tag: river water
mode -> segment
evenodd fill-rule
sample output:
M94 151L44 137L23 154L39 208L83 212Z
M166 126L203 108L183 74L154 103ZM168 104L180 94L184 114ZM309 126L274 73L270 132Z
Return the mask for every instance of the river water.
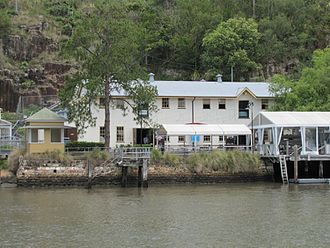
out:
M297 185L283 186L279 184L267 183L245 184L220 184L208 186L201 185L171 186L153 186L147 189L127 188L96 188L89 190L82 188L40 188L36 189L16 188L0 188L0 247L190 247L330 247L330 185Z

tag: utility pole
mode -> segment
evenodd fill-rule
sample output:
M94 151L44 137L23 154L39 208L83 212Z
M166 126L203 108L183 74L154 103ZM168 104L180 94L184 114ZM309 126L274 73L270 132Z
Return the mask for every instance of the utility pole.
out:
M255 20L256 16L255 10L256 4L256 0L252 0L253 10L253 17Z

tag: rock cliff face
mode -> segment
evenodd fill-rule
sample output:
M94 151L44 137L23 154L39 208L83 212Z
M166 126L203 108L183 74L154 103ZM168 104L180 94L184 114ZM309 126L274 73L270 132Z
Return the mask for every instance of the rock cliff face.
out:
M8 70L3 70L1 71L0 72L0 107L5 111L15 111L19 98L19 94L15 86L14 81L20 81L19 76L15 75Z
M69 74L73 68L72 65L60 61L57 55L59 44L51 38L45 36L44 32L48 27L47 23L43 22L36 25L27 26L23 25L19 27L21 31L19 36L18 34L9 36L7 39L0 42L0 51L11 63L10 69L6 68L2 68L0 63L0 107L7 111L16 112L20 96L24 96L24 105L35 104L40 104L44 96L57 96L59 89L64 85L65 76ZM33 67L28 63L33 59ZM56 62L49 58L56 58Z
M47 53L53 52L57 50L57 44L51 39L44 36L40 33L32 33L27 38L17 35L10 36L4 44L4 52L8 57L18 61L28 61L38 56L43 52L49 52Z

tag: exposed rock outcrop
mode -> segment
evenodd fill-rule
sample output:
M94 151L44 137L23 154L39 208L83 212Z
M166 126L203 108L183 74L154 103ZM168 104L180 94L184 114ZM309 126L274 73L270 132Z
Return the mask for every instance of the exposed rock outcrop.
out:
M10 58L20 61L28 61L38 56L43 52L47 52L50 53L56 51L58 46L56 42L55 42L50 38L48 38L39 33L34 33L26 37L18 35L10 35L4 44L4 54Z
M11 71L7 69L0 70L0 106L6 111L15 112L19 101L19 96L24 96L23 106L27 106L30 104L44 104L44 98L50 96L56 96L64 84L65 76L69 74L73 66L69 64L66 64L47 62L39 68L33 68L29 69L24 73L15 71Z

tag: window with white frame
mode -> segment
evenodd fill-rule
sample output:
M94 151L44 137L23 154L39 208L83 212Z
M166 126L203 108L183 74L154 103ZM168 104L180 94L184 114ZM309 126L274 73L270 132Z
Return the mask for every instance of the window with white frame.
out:
M203 109L210 109L211 108L210 105L210 99L203 99Z
M33 143L44 143L44 129L30 129L30 142Z
M162 108L164 109L168 109L169 107L169 98L162 98Z
M51 142L54 143L61 143L62 141L62 130L59 128L55 128L51 129Z
M205 135L203 138L203 142L206 143L210 143L211 141L211 136L209 135Z
M218 106L219 109L226 109L226 100L224 99L219 99Z
M245 101L239 101L239 118L242 119L248 119L249 117L249 101L243 100Z
M185 109L186 108L185 104L186 102L185 103L185 98L178 98L178 108L181 109Z
M123 143L124 141L124 127L122 126L117 126L117 136L116 134L117 138L117 143Z
M262 110L265 110L269 108L269 103L268 99L262 99Z
M180 143L184 143L185 141L185 136L178 136L178 142Z

